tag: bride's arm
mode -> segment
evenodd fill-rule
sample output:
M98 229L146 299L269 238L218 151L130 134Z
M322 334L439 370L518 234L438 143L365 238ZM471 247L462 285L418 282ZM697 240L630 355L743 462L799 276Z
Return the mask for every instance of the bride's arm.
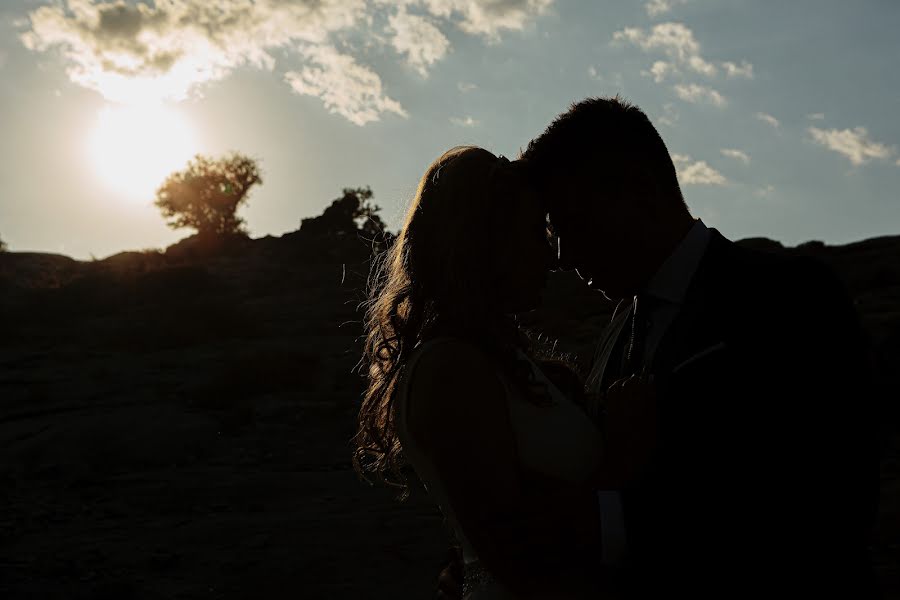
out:
M459 525L477 552L486 569L522 598L550 597L559 592L552 563L557 554L572 551L572 513L556 507L547 495L527 493L523 487L515 447L515 440L508 416L506 392L490 360L478 349L461 341L441 344L421 357L410 381L408 425L414 440L428 456L440 477Z
M594 424L590 427L573 422L570 426L573 438L584 440L581 451L582 461L587 467L588 486L594 489L621 489L638 477L655 449L657 432L656 411L657 384L648 377L632 377L616 381L603 395L587 394L578 376L567 365L552 361L540 361L540 367L545 376L567 397L583 411L582 418Z
M579 475L577 482L584 483L583 477L587 476L586 485L594 489L621 489L640 475L656 445L656 407L657 385L647 377L632 377L617 381L602 395L586 394L582 383L573 370L563 363L555 361L540 361L539 365L542 372L561 392L583 411L582 418L584 422L574 421L569 424L571 438L582 442L577 452L582 457L578 462L587 468L580 474L575 470L572 475Z

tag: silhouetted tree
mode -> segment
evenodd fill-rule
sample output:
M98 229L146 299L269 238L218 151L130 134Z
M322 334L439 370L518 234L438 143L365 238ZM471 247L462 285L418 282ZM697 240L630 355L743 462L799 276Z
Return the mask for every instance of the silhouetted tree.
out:
M216 160L199 154L190 161L185 169L170 175L157 191L155 203L165 218L172 219L166 224L175 229L186 227L195 228L201 236L221 236L246 233L243 227L244 221L235 214L241 204L247 201L250 189L256 184L262 182L256 161L237 152Z
M0 252L4 252L6 251L8 247L6 243L1 239L0 240Z
M326 208L322 215L301 220L301 232L316 235L341 235L360 232L371 238L380 238L385 232L385 225L378 214L381 208L372 201L373 193L370 187L360 188L343 188L341 197L334 200L330 206Z

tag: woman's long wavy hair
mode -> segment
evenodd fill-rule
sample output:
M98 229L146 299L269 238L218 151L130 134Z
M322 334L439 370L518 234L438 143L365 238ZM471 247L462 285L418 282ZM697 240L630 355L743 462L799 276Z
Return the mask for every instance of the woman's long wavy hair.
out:
M394 394L403 367L416 344L446 333L468 339L502 363L511 364L515 362L515 348L528 346L514 322L502 312L499 291L492 284L495 247L504 238L496 233L509 227L508 218L515 205L515 188L523 181L517 165L476 146L453 147L433 162L421 179L402 228L392 246L375 261L370 276L365 318L366 340L362 365L368 369L368 384L359 413L359 428L355 438L354 467L368 481L371 473L382 482L401 488L401 499L407 492L401 447L395 427L393 406Z

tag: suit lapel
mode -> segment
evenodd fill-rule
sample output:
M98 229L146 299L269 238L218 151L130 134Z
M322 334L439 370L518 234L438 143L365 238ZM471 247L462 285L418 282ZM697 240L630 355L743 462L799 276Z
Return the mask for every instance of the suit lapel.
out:
M719 303L712 292L721 286L722 273L719 268L722 253L727 250L726 246L729 242L717 231L713 229L709 245L692 280L680 310L660 341L650 367L651 373L669 373L671 369L691 356L723 341L723 333L718 316Z
M716 229L712 229L709 245L691 282L680 310L660 341L649 368L650 373L668 373L674 367L698 353L723 342L724 331L718 313L720 303L713 292L723 287L723 280L728 274L723 272L720 266L731 242L722 236ZM627 299L620 302L609 324L601 337L586 384L587 389L594 392L604 389L619 373L620 369L613 355L631 317L632 303Z

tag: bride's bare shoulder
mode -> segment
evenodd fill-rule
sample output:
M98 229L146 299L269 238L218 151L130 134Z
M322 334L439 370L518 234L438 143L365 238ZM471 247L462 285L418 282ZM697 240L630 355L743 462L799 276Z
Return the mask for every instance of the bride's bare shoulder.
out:
M496 378L496 367L485 351L469 341L460 338L444 337L428 343L426 347L421 348L410 376L410 391L436 391L431 388L444 388L448 386L463 386L483 380Z
M483 350L470 342L456 338L444 338L423 348L409 376L409 418L414 429L428 434L451 423L456 419L471 420L473 408L483 413L490 410L489 406L497 403L485 402L505 393L495 364Z

